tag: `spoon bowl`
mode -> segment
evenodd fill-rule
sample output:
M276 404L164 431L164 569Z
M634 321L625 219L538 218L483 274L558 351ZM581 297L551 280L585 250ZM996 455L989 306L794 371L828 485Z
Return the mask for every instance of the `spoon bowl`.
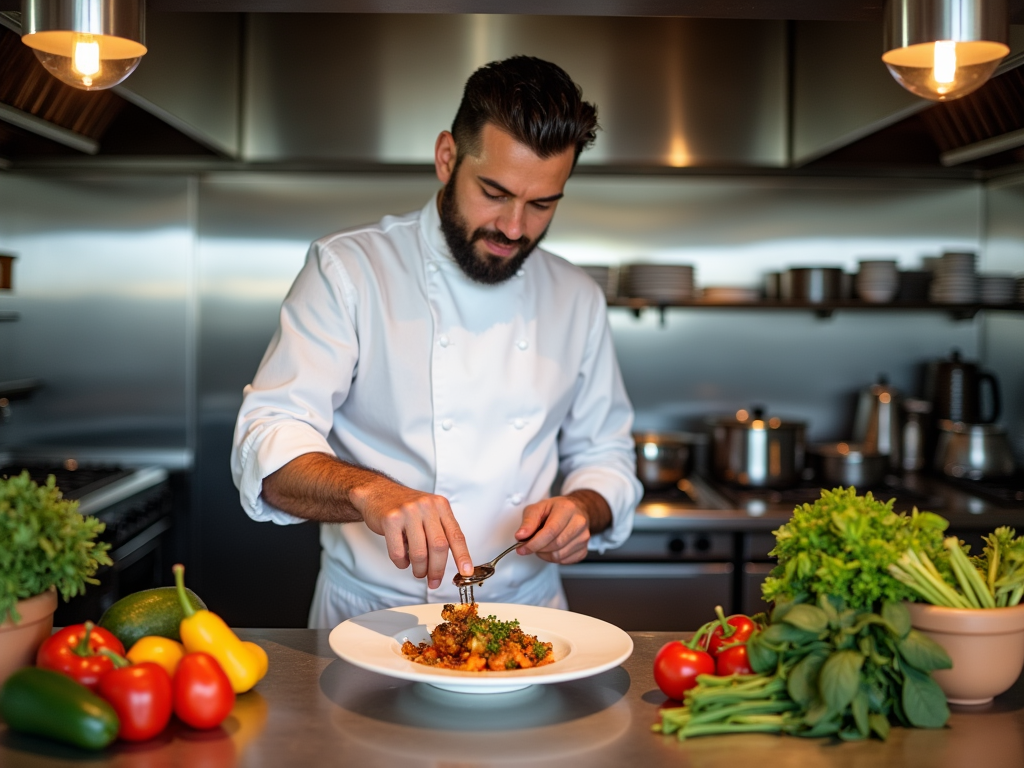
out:
M463 576L462 574L458 574L454 577L453 582L455 586L460 587L478 584L494 574L494 566L490 564L486 564L476 566L472 575L468 576Z

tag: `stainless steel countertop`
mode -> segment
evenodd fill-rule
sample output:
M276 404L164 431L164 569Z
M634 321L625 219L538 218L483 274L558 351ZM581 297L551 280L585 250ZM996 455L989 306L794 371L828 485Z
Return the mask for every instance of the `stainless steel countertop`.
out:
M254 691L239 697L236 709L221 728L204 734L172 725L160 738L140 745L117 744L95 757L32 737L10 733L0 724L0 764L7 768L51 768L58 766L141 768L172 766L215 768L231 766L389 766L588 766L660 766L704 768L733 768L737 765L776 765L813 767L936 768L983 764L988 768L1018 768L1024 764L1024 679L986 708L955 708L948 728L940 730L893 729L889 740L832 745L825 741L755 734L699 738L684 742L649 731L665 699L654 684L651 671L654 654L674 634L634 632L635 653L621 667L589 679L496 696L460 696L366 672L338 659L328 646L328 631L291 629L240 630L238 634L263 646L270 656L270 672Z

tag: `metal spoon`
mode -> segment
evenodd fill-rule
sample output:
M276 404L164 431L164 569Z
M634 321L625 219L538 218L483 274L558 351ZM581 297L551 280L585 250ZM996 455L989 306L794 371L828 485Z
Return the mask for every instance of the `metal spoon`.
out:
M453 579L453 584L459 588L461 598L463 603L471 603L475 602L473 595L473 586L479 584L494 574L496 563L506 555L518 547L527 543L532 537L515 543L501 553L488 563L475 566L473 574L469 576L464 576L458 572Z

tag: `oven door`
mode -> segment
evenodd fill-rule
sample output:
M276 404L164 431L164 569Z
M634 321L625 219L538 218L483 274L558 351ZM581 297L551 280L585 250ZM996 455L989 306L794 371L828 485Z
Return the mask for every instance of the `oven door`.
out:
M602 619L627 631L692 631L715 616L715 605L722 605L728 610L732 602L733 565L729 563L676 563L583 562L559 568L570 610Z

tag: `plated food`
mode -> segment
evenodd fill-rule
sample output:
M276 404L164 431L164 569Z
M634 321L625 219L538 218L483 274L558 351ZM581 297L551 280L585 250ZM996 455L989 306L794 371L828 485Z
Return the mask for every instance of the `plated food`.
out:
M444 604L440 617L445 620L430 632L431 643L422 642L417 645L405 639L401 651L414 662L443 669L476 672L527 669L552 663L555 659L552 643L539 640L537 636L524 633L517 620L501 621L494 615L479 617L477 604Z

